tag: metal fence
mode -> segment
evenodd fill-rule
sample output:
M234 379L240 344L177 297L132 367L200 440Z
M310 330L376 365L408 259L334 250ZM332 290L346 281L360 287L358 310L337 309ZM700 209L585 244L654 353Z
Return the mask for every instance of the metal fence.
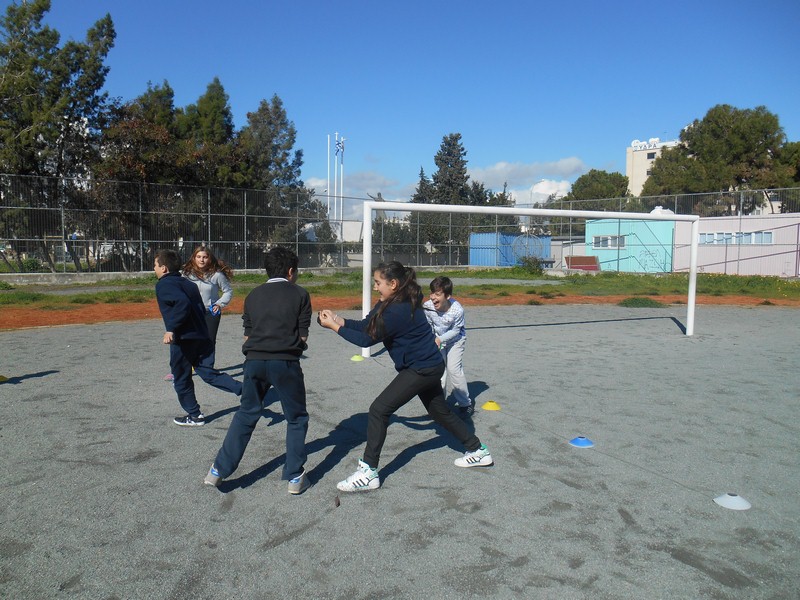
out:
M216 255L238 269L262 269L264 251L273 244L293 245L303 267L360 267L362 258L362 198L315 195L306 190L271 192L250 189L210 188L156 184L7 175L0 175L0 271L101 271L114 272L150 270L155 250L170 247L187 259L197 245L209 245ZM373 260L396 260L416 266L469 266L471 234L492 233L551 237L577 247L583 242L586 224L583 219L563 217L546 219L447 214L421 216L403 212L401 204L386 202L386 211L377 211L373 225ZM522 208L538 208L646 212L660 206L679 214L695 214L710 217L756 212L800 212L800 188L722 193L569 201L554 198L543 204L517 204ZM555 268L563 266L557 256Z

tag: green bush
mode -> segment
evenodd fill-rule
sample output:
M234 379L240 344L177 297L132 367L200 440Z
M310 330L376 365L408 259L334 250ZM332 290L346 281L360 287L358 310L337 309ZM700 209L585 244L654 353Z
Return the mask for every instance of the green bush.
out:
M26 272L40 272L42 269L42 264L39 259L34 257L23 259L22 263L23 271Z
M636 308L664 308L668 306L652 299L653 298L638 296L640 297L633 297L627 298L619 302L617 306Z
M532 275L544 275L544 269L541 261L539 258L531 256L527 256L520 258L519 263L520 267L525 271Z

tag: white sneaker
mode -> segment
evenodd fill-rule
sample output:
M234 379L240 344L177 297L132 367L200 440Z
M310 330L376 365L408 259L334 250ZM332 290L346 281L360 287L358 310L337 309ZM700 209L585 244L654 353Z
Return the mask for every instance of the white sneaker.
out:
M488 449L485 445L482 445L478 450L470 452L466 452L463 457L455 459L454 464L459 467L483 467L493 465L493 460Z
M337 488L341 491L347 492L368 491L380 488L380 481L377 470L372 468L360 459L358 462L358 468L353 474L337 484Z

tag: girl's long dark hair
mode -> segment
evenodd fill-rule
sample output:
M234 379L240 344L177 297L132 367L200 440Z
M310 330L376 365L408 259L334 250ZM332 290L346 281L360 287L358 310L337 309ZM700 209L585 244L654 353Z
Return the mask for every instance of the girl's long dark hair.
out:
M423 300L422 291L416 280L416 271L411 267L406 267L396 260L388 263L381 263L374 269L373 273L379 273L382 278L388 281L398 280L398 287L393 296L382 303L367 325L366 333L374 339L382 339L384 331L383 313L390 305L400 302L410 302L412 314L421 304Z

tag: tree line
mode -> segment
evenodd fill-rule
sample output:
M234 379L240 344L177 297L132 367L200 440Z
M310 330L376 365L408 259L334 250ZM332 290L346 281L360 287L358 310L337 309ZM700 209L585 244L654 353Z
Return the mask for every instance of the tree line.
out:
M42 22L51 5L50 0L32 0L8 5L0 25L0 173L62 179L66 182L56 193L46 184L38 191L44 203L68 200L70 207L101 209L112 215L114 209L162 210L163 195L142 193L104 195L86 189L78 180L135 182L152 187L160 184L262 190L268 200L247 210L254 218L247 226L246 238L260 244L305 240L319 243L319 253L330 254L336 240L322 205L302 181L303 151L296 148L296 129L278 95L262 100L240 129L235 129L229 98L218 78L214 78L197 101L184 107L175 106L174 91L168 81L149 83L141 95L129 101L110 97L103 89L109 69L105 62L117 36L109 13L89 28L84 40L61 43L60 34ZM603 209L596 202L581 204L585 200L626 198L623 210L647 210L646 196L800 186L800 142L788 142L776 116L763 107L744 109L719 104L683 129L677 146L662 149L639 199L630 195L626 176L593 169L576 180L569 194L560 200L571 208ZM470 233L484 231L519 232L517 218L484 215L413 213L402 219L377 217L373 244L383 252L397 252L414 244L425 245L429 252L466 253ZM434 159L437 170L429 177L422 168L411 202L481 206L513 206L514 200L505 187L499 193L468 177L466 151L458 132L445 135ZM238 212L238 196L230 195L225 212ZM186 211L203 213L201 194L195 211L190 205ZM537 231L543 232L556 221L538 224ZM202 238L203 223L195 226ZM751 212L756 201L742 209ZM218 231L219 240L230 232ZM32 232L43 239L44 230ZM81 222L69 226L80 230Z

